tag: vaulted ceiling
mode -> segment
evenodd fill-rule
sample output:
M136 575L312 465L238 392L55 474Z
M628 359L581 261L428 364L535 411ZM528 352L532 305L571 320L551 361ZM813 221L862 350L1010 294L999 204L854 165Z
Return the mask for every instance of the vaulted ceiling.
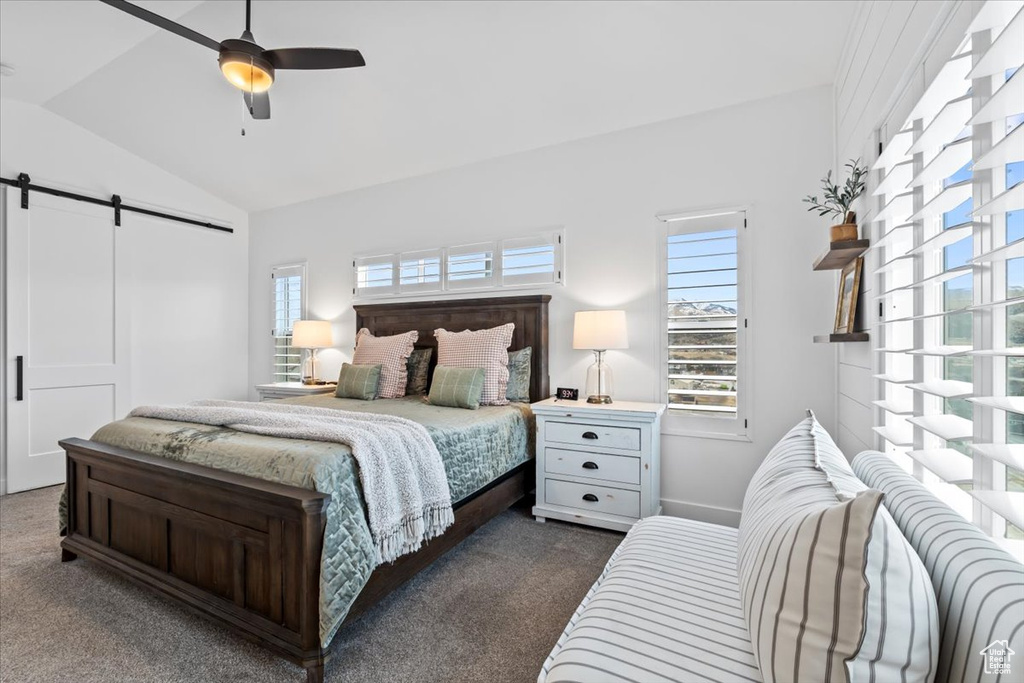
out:
M254 122L243 116L242 96L221 77L213 51L148 25L96 1L29 1L0 2L0 60L14 67L14 74L0 80L0 96L36 103L247 210L259 210L832 82L855 2L836 2L440 1L350 2L259 0L253 3L253 33L263 47L328 46L360 48L367 62L366 68L323 72L281 71L271 91L273 119ZM239 36L245 22L242 0L137 2L217 40Z

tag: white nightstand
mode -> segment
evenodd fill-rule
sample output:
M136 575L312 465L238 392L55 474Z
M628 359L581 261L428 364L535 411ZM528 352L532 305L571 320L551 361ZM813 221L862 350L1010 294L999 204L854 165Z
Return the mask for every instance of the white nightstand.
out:
M536 502L533 512L539 522L549 518L623 531L627 531L639 519L660 513L660 420L666 405L623 401L605 405L551 398L531 405L537 420Z
M300 382L279 382L259 385L255 386L261 402L285 398L318 394L333 393L337 390L336 382L320 385L306 385Z

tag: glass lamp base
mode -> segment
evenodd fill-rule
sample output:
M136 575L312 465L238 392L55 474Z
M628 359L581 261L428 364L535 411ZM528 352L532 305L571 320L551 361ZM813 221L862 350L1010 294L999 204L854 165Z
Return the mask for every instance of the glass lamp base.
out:
M586 386L587 402L594 404L608 404L612 403L611 395L613 391L613 376L611 368L603 361L604 350L595 350L595 363L588 368Z

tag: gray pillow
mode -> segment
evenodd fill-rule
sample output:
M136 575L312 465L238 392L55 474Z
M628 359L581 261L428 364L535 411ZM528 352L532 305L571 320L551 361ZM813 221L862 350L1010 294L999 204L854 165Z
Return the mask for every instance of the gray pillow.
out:
M407 376L406 395L425 395L427 391L430 361L432 356L432 349L428 348L414 349L410 355L407 362Z
M435 368L428 399L431 405L471 409L476 410L479 406L484 384L485 372L484 368L463 368L439 366Z
M348 398L364 400L373 400L377 397L383 365L352 365L344 362L340 372L335 395L340 398Z
M506 397L508 401L530 403L530 389L531 369L532 347L526 347L520 350L508 352L509 379L506 392Z

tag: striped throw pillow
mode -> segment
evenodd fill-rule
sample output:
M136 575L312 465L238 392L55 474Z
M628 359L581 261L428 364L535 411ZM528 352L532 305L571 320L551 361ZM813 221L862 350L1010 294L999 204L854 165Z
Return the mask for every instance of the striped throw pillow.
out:
M341 398L348 398L364 400L374 400L377 396L380 381L382 365L365 366L357 366L343 363L339 376L335 396Z
M1019 557L1012 556L884 454L865 450L854 459L851 466L861 480L886 494L884 503L929 571L939 612L941 644L938 648L935 683L1008 683L1012 680L1022 680L1019 663L1024 655L1024 568ZM989 646L1000 641L999 645L1015 652L1009 673L1001 676L991 673L988 660Z
M430 404L440 406L471 409L475 411L479 406L485 378L485 371L481 368L453 368L439 365L435 368L428 398Z
M407 382L407 361L414 348L414 344L418 338L418 332L413 331L386 337L376 337L365 328L358 330L352 365L382 365L381 378L378 394L379 398L396 398L404 396Z
M515 323L508 323L494 328L474 331L451 332L441 328L434 331L438 344L438 365L449 367L480 368L485 369L485 379L480 404L485 405L508 405L506 394L509 375L507 350L511 343Z
M923 565L881 504L882 494L859 483L833 441L811 414L786 435L770 452L750 482L744 501L738 540L738 572L742 604L754 654L766 683L796 681L847 683L853 681L930 681L934 676L938 641L935 598Z

